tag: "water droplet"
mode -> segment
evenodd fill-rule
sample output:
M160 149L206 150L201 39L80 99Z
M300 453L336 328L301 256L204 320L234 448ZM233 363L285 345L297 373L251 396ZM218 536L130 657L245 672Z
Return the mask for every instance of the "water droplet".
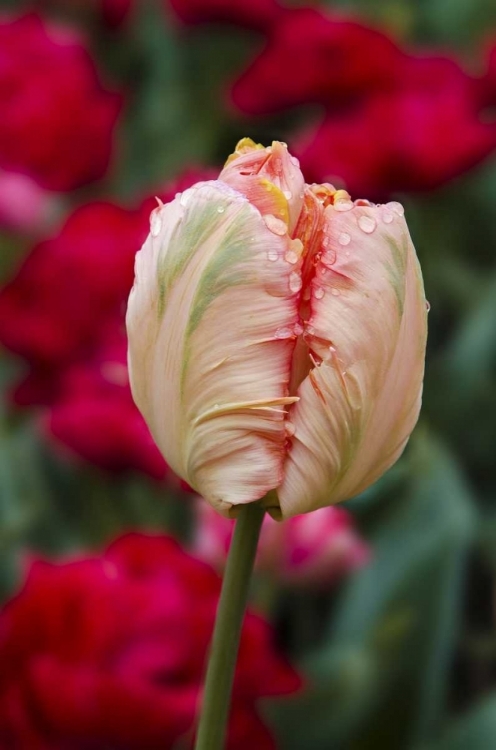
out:
M287 251L284 257L287 262L293 265L297 263L299 258L297 254L294 251L290 250L288 251Z
M392 223L394 218L393 213L385 208L382 212L381 216L384 223L388 224Z
M303 330L303 326L299 323L296 323L293 330L295 335L298 336L302 334L304 329Z
M184 193L180 194L180 205L184 207L188 204L190 196L187 192L182 192Z
M292 192L288 190L282 192L284 196L288 201L292 199Z
M431 306L429 302L429 301L426 300L426 308L427 312L429 312L431 308Z
M321 275L324 276L328 273L328 269L326 266L322 265L321 265L318 270Z
M221 214L224 213L225 209L225 207L223 206L219 206L218 205L217 212Z
M302 281L301 277L297 272L293 271L289 277L289 287L291 292L296 293L300 291L302 286Z
M287 421L285 421L284 426L286 434L289 437L293 437L296 431L295 425L291 422Z
M400 216L404 216L405 211L403 205L396 201L395 201L387 203L387 207L396 213Z
M150 229L152 237L156 237L160 234L162 227L162 219L160 215L160 209L157 208L152 211L150 217Z
M336 347L335 347L332 345L329 346L329 350L333 355L336 351Z
M350 253L348 250L345 254L346 257L350 257Z
M322 240L322 245L324 249L326 249L330 246L331 242L330 238L328 235L324 235L323 239Z
M339 245L346 246L350 243L351 239L351 235L345 232L341 232L338 238Z
M344 212L353 209L354 205L350 200L338 200L334 205L335 210L339 212Z
M334 288L331 293L332 293L332 295L336 297L339 296L340 296L340 291L338 289Z
M358 218L358 225L362 231L368 234L373 233L376 227L376 223L375 219L367 215L363 215Z
M269 230L273 233L277 235L282 236L287 233L287 226L285 222L271 214L268 214L263 216L264 221Z
M267 257L269 261L274 262L278 260L279 256L277 251L275 250L269 250L267 254Z
M317 299L321 299L323 298L325 293L323 288L321 287L316 287L314 290L314 297Z
M277 329L275 333L275 337L278 339L284 339L291 338L293 335L293 329L292 329L288 327L282 327Z

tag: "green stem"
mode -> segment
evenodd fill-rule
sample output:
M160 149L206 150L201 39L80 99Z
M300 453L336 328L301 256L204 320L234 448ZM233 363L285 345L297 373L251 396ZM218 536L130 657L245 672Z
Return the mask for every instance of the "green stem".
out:
M240 508L228 556L216 618L205 684L204 695L197 736L195 750L221 750L224 746L231 694L242 626L261 527L264 515L264 509L259 503L249 503Z

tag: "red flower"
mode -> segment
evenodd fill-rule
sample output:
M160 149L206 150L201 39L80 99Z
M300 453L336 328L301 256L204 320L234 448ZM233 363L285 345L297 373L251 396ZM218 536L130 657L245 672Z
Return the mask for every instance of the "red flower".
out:
M101 177L108 167L113 143L113 135L121 101L119 96L106 90L101 84L93 61L75 33L52 23L44 22L34 13L12 20L3 20L0 25L0 104L2 115L0 122L0 168L24 173L46 188L56 190L69 190Z
M393 91L375 94L359 105L337 112L329 112L317 130L309 134L296 150L308 180L337 182L352 193L382 199L397 191L425 190L434 188L481 162L496 146L496 121L485 116L479 101L480 82L467 76L453 60L440 58L411 58L405 66L402 87Z
M101 558L89 558L63 564L33 563L23 590L0 612L0 745L11 750L60 750L89 747L99 750L110 747L120 750L156 750L170 748L183 736L191 738L221 581L211 568L186 554L173 539L131 534L116 541ZM301 686L300 677L273 648L270 626L252 613L245 621L235 682L228 748L239 750L251 748L274 749L273 740L257 714L257 702L260 697L291 694Z
M8 348L27 359L33 365L58 366L71 361L93 345L94 339L100 335L100 326L110 315L114 316L124 302L133 282L134 257L148 231L147 221L139 211L130 211L108 203L93 203L78 208L69 217L57 236L36 245L19 270L18 274L0 293L0 341Z
M234 84L232 95L235 105L244 112L251 114L267 114L298 104L318 102L333 106L378 89L383 89L392 85L396 79L398 69L405 56L387 35L352 21L334 20L311 8L301 8L287 11L274 26L265 48Z
M145 423L132 398L129 385L126 360L127 340L119 322L115 321L110 328L111 340L105 342L92 358L75 364L65 369L58 378L58 392L53 404L43 415L43 427L49 437L66 450L101 468L114 472L123 472L131 468L161 481L167 475L167 465L155 444Z
M175 12L185 23L192 24L207 22L226 22L261 31L267 31L273 26L283 10L275 0L251 0L251 2L228 0L170 0L170 4Z

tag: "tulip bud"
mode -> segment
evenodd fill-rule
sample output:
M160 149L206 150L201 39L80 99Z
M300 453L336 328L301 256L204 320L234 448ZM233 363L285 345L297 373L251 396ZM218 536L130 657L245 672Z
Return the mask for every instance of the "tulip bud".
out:
M217 181L200 182L151 214L151 233L136 258L136 280L128 304L129 367L133 396L170 467L225 516L235 514L235 505L263 499L273 517L288 517L338 502L361 492L398 459L417 420L420 407L425 352L427 312L421 274L400 203L376 206L362 200L352 202L346 191L337 191L330 185L306 186L297 162L280 142L265 149L246 139L240 142Z

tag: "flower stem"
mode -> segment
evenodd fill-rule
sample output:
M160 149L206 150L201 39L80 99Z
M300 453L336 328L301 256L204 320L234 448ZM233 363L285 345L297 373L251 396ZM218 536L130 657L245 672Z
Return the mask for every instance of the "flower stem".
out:
M195 750L221 750L224 746L230 701L242 626L261 527L265 510L259 503L249 503L240 508L228 556L216 618L205 684L204 694L196 742Z

